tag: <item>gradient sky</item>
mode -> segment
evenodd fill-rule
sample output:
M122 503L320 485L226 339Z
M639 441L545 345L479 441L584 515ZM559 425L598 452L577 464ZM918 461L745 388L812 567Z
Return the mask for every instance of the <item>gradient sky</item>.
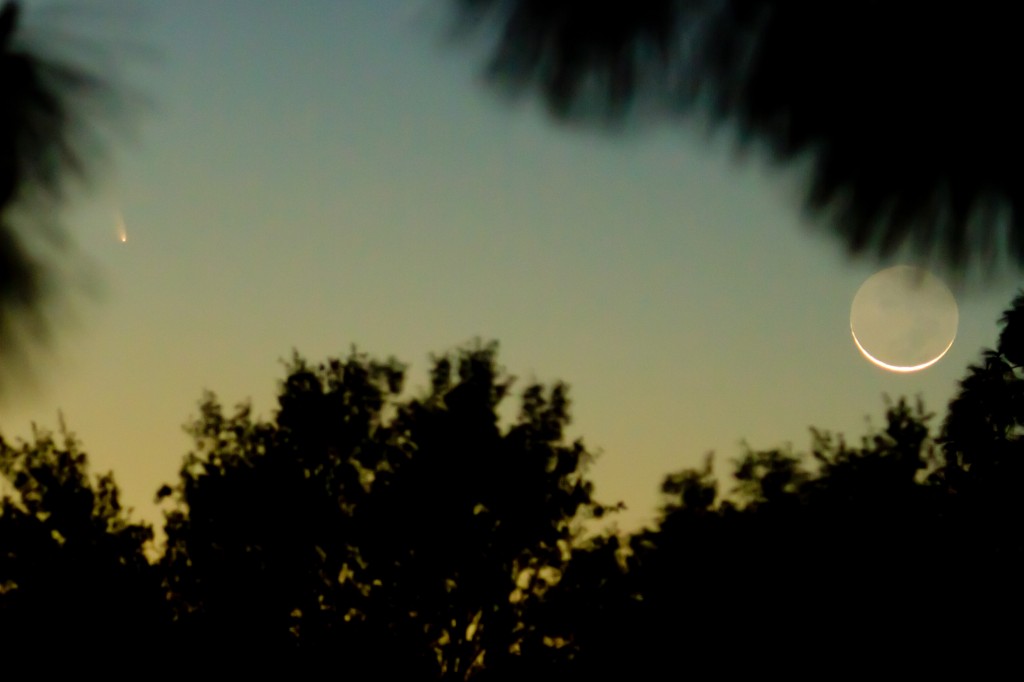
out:
M522 381L563 379L572 386L572 433L601 455L591 470L598 498L628 504L619 525L628 528L652 518L662 477L716 452L718 467L740 454L741 440L757 448L809 445L809 425L860 437L867 417L880 423L884 396L919 395L940 414L968 364L997 339L997 319L1019 286L1011 275L957 290L961 323L957 343L937 366L913 375L889 374L863 360L849 337L849 305L860 283L884 264L848 260L836 241L800 215L797 176L766 165L753 154L738 162L725 134L712 139L679 122L613 135L552 124L534 101L510 106L478 79L484 55L479 46L447 44L433 3L392 0L116 1L76 4L28 1L27 20L40 31L81 37L82 56L117 62L121 80L147 99L134 133L114 146L114 162L96 186L75 196L63 218L102 280L102 295L75 305L76 323L64 326L32 389L9 396L0 411L5 436L26 436L33 421L53 429L59 409L90 455L94 471L114 470L128 504L143 518L159 519L152 499L161 483L173 481L190 444L182 428L207 388L229 406L250 397L257 412L270 417L284 359L295 349L315 362L358 349L411 363L407 387L424 387L429 356L478 338L499 340L501 363ZM129 242L117 240L117 212L123 212Z

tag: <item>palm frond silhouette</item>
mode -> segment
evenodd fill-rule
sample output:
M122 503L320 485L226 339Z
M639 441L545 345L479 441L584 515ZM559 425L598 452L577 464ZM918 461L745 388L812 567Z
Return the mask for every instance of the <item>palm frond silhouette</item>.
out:
M761 144L782 164L810 161L805 203L855 254L888 255L905 246L959 269L1002 261L1024 263L1024 200L1019 163L1024 141L1019 124L1024 106L1013 90L1020 40L1009 6L995 2L931 4L797 0L667 0L584 2L577 0L456 0L457 15L468 24L496 26L498 38L485 69L491 81L515 93L539 93L557 119L622 123L639 109L668 116L698 115L734 129L741 145Z
M102 75L47 54L47 46L24 36L22 6L10 0L0 8L0 218L0 367L5 373L15 368L32 348L46 342L51 332L53 307L62 292L58 274L65 261L73 257L67 232L58 219L58 212L73 184L87 180L103 158L103 146L97 131L118 107L114 89Z

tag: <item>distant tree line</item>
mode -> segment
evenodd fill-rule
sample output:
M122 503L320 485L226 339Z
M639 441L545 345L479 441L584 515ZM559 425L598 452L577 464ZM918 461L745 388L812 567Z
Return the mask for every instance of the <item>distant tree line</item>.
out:
M406 394L404 366L357 353L316 366L294 356L270 420L256 419L245 405L229 413L209 394L190 428L194 443L176 483L157 492L168 504L162 550L147 549L154 529L128 518L112 476L89 477L86 457L73 436L38 433L33 441L0 446L0 471L8 486L0 510L0 640L6 652L51 651L112 661L130 654L173 665L229 664L244 668L282 660L327 662L352 679L505 680L663 675L699 671L827 671L842 665L937 665L963 656L994 660L1016 649L1021 605L1024 550L1018 489L1023 479L1022 294L1005 316L998 346L968 372L936 438L924 409L901 400L889 405L885 427L856 444L814 430L810 453L747 450L733 464L731 489L721 492L710 465L667 475L662 485L664 500L656 525L625 535L585 531L617 508L597 502L586 474L591 455L581 442L565 440L570 408L566 385L531 384L520 390L518 418L503 426L496 411L514 385L497 363L496 346L476 344L433 360L428 389Z

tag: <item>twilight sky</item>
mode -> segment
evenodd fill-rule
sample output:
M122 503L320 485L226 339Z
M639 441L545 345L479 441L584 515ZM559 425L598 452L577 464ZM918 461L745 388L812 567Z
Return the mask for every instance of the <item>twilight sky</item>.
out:
M117 62L125 82L147 99L134 134L114 145L114 162L94 188L75 196L63 218L102 281L100 296L78 302L30 390L12 393L0 408L4 436L26 436L33 421L53 429L59 409L83 443L97 472L113 469L128 503L142 518L158 519L152 496L162 483L172 481L190 444L182 428L206 388L229 406L250 397L258 414L270 416L284 358L295 348L312 361L358 349L410 363L407 387L424 387L429 356L478 338L499 340L501 364L523 379L570 383L576 436L601 455L591 471L601 500L627 502L619 525L629 528L652 517L662 476L716 454L719 466L739 455L741 440L757 448L809 444L809 425L860 437L867 417L880 423L883 394L921 396L939 415L966 366L997 339L997 320L1019 286L1011 275L954 289L960 306L960 335L946 358L925 372L898 376L872 366L856 351L849 333L850 303L860 283L884 264L847 260L838 243L800 216L796 176L763 164L754 154L737 162L726 134L712 139L679 122L613 135L552 124L534 101L510 106L480 83L483 50L445 43L434 2L391 0L177 0L113 0L77 5L36 0L27 3L26 20L41 33L77 36L80 55ZM117 240L118 212L124 216L128 242Z

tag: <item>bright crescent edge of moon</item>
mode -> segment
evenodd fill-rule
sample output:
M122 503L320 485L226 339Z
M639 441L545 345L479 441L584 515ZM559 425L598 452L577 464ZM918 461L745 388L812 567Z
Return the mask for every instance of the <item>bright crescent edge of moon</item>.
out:
M888 364L872 356L861 344L851 324L851 335L855 344L864 357L872 363L886 370L902 373L911 373L925 369L935 364L945 356L952 346L956 338L955 334L943 351L936 357L924 363L911 366L903 366Z

